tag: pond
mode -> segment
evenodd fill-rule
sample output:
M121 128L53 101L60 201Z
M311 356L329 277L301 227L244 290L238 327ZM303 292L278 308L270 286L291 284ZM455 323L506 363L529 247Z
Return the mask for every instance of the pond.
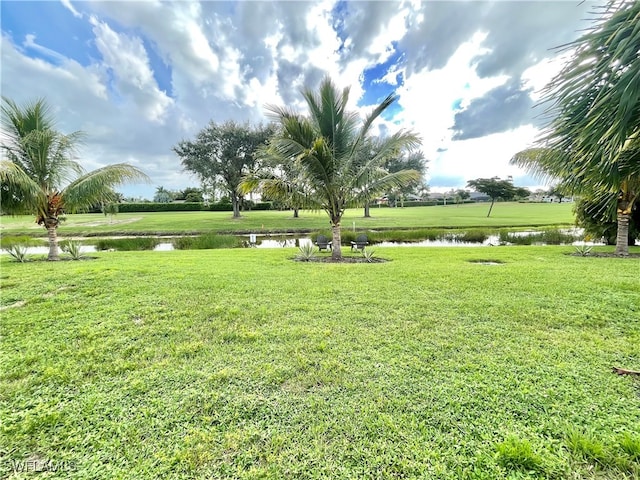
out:
M261 249L288 248L295 248L312 244L311 237L304 235L290 234L286 235L242 235L237 237L245 247L251 247ZM405 242L385 241L373 244L372 247L480 247L503 245L508 245L512 243L501 241L500 235L490 235L482 242L474 242L456 241L455 236L444 239L415 241L416 242ZM175 249L172 240L178 237L156 237L161 241L152 250L157 251L170 251ZM42 240L44 245L28 247L26 253L37 255L47 255L49 250ZM539 232L532 231L510 232L513 237L523 237L530 236L534 239L533 244L544 245L544 243L534 241ZM81 253L95 253L97 248L93 245L81 245ZM569 244L576 246L587 245L605 245L601 242L594 242L574 241ZM90 241L94 242L100 239L93 236L93 238L73 238L81 243ZM7 254L6 250L0 248L0 254ZM575 233L575 229L570 232Z

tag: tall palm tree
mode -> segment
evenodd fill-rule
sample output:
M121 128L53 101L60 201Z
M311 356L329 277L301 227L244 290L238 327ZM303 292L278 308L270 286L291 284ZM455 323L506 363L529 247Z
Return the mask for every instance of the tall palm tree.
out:
M566 50L574 50L573 56L560 73L545 88L542 101L550 105L547 111L550 119L546 130L535 148L515 155L512 162L548 176L557 178L567 190L588 196L597 203L609 197L609 206L616 211L618 227L616 255L628 255L627 235L632 208L640 193L640 55L640 2L612 0L600 10L595 26L575 41L565 46Z
M390 174L382 170L381 165L386 158L404 149L418 146L419 140L415 134L401 131L385 139L380 144L379 150L365 162L360 161L362 157L360 150L369 136L372 124L377 117L397 99L391 94L367 116L361 124L356 113L347 110L349 87L340 91L328 77L322 81L318 93L306 88L301 92L308 106L309 113L306 117L284 107L268 106L268 110L281 127L280 132L271 139L270 144L273 153L282 159L298 163L303 180L299 198L304 198L306 206L322 209L328 214L332 230L333 244L332 257L337 260L341 259L341 219L347 207L361 205L372 196L391 187L403 185L420 177L417 171L405 170ZM291 198L291 185L284 182L273 181L262 183L262 188L272 197Z
M4 156L0 164L2 212L13 214L35 214L37 223L47 228L49 243L49 260L57 260L59 256L57 233L61 215L66 212L73 213L87 208L91 205L116 201L112 187L131 180L147 180L146 175L131 165L125 164L111 165L86 173L78 162L74 160L76 148L82 137L81 131L66 135L57 131L49 108L44 100L40 99L21 107L11 100L3 97L2 111L2 149Z

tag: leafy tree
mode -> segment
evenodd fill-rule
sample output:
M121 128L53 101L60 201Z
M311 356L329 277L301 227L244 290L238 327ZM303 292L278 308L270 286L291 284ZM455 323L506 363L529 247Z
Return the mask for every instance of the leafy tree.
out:
M193 187L188 187L183 190L178 192L175 197L175 200L183 200L186 202L202 202L204 201L202 189Z
M306 117L284 107L271 106L267 107L280 126L280 131L270 140L270 146L281 159L293 162L298 162L302 178L301 182L292 184L283 180L261 182L261 188L271 197L290 199L291 190L296 190L304 201L305 206L323 209L329 217L332 229L332 257L337 260L341 259L341 220L346 207L361 205L373 196L396 186L402 186L419 178L419 173L413 170L404 170L394 173L383 172L380 166L382 160L394 153L417 146L420 141L415 134L401 131L383 140L377 153L366 162L362 162L362 152L374 120L397 99L391 94L366 117L361 124L356 113L347 111L349 89L339 90L328 77L322 81L318 93L306 88L302 93L310 113Z
M92 205L116 201L113 186L132 180L147 180L146 175L131 165L125 164L110 165L88 173L73 159L82 136L81 131L65 135L55 130L55 122L45 101L40 99L21 107L11 100L3 97L2 112L2 149L6 157L0 163L0 175L3 212L11 214L35 214L37 223L47 228L49 243L49 260L59 260L57 229L65 212L71 213L84 210Z
M385 161L384 167L388 172L393 173L404 170L413 170L418 172L421 177L400 187L397 187L387 192L387 197L393 201L399 200L402 204L406 195L413 194L421 187L424 176L426 172L426 165L427 161L424 156L423 152L419 150L405 150L396 155L392 156Z
M546 193L549 197L556 197L558 198L558 202L561 203L563 198L566 196L565 191L561 185L556 185L549 188Z
M470 198L470 194L467 190L461 189L457 189L454 193L454 197L456 201L456 203L462 203L466 200Z
M243 177L256 168L256 160L255 153L257 148L265 143L275 130L270 125L253 127L248 124L242 125L232 121L219 124L212 121L209 125L199 132L194 141L181 141L173 149L181 159L183 166L188 170L198 175L203 183L213 185L222 184L230 198L233 206L233 217L239 217L242 197L239 191L239 186Z
M587 198L595 204L606 207L595 213L603 220L614 214L617 220L616 255L628 255L628 232L631 212L640 192L640 72L640 1L611 1L599 11L595 25L579 38L563 48L574 50L572 57L560 73L544 88L542 100L550 105L548 112L550 118L545 133L534 148L517 154L511 161L549 178L558 179L564 189Z
M515 187L510 180L502 180L498 177L493 177L491 178L481 178L468 181L467 186L474 189L474 190L485 194L491 198L491 204L487 216L489 217L496 199L501 199L506 201L511 200L529 191Z

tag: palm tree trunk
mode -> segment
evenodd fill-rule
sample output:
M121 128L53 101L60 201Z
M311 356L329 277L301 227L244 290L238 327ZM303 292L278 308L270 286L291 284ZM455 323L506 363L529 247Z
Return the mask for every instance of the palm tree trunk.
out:
M371 202L367 201L364 206L364 217L366 218L370 218L370 203Z
M489 211L487 215L487 219L490 216L494 203L495 200L492 197L492 199Z
M342 259L341 244L341 228L339 220L338 222L332 222L332 259L337 260Z
M57 235L57 223L53 224L47 222L46 226L48 235L49 244L49 248L48 261L55 261L59 260L59 251Z
M628 213L620 212L617 215L617 227L616 246L615 253L616 255L625 256L629 256L629 238L629 226L630 216Z
M294 211L293 216L295 218L299 218L299 209L296 207L294 207Z

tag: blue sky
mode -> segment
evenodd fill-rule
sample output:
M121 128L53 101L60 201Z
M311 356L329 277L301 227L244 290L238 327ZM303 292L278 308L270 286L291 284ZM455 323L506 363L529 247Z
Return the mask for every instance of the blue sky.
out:
M538 183L507 163L513 154L527 147L540 131L534 107L539 91L559 70L563 61L552 48L575 39L586 25L593 4L579 1L534 2L515 1L389 2L136 2L10 1L0 2L2 31L2 94L20 103L44 96L54 109L61 131L84 130L87 139L79 160L88 169L125 160L143 169L152 179L152 184L123 187L125 194L150 198L157 186L175 189L198 185L197 180L184 171L171 148L182 139L191 138L211 120L265 121L265 104L277 104L304 109L299 89L314 86L327 74L340 86L351 86L351 108L365 112L390 93L398 94L399 101L386 112L378 127L384 132L410 128L421 135L432 191L462 187L472 178L512 175L518 185L534 186Z

